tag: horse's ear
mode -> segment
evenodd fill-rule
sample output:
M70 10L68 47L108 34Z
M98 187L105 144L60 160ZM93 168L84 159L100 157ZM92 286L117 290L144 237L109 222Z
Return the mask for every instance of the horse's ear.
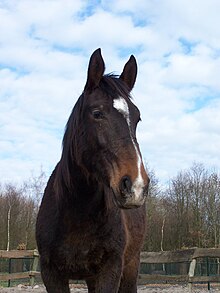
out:
M128 61L125 65L122 74L120 75L120 79L124 81L128 87L129 91L131 91L135 83L137 74L137 63L135 58L132 54L130 58Z
M99 85L101 79L104 73L105 67L104 61L101 54L101 50L100 48L96 50L95 50L91 56L90 59L88 69L87 77L87 81L85 86L85 90L90 91L92 90Z

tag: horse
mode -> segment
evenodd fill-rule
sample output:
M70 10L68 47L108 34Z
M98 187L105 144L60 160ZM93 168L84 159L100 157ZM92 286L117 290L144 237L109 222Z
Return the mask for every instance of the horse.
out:
M145 235L146 210L145 203L149 182L149 178L145 169L136 136L136 128L140 118L140 112L131 99L131 91L135 83L137 74L137 65L135 57L132 55L125 65L120 76L112 74L104 74L105 66L100 49L96 49L90 57L85 87L81 95L78 99L67 122L63 140L63 145L61 157L47 183L38 214L36 226L36 239L40 257L41 275L48 293L70 293L69 280L85 280L89 293L101 292L106 293L132 293L137 292L137 282L140 260L140 253Z

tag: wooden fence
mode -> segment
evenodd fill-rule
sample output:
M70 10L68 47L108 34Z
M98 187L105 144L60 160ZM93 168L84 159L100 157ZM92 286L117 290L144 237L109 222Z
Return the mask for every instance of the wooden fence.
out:
M35 280L35 276L40 275L40 272L37 271L37 269L39 261L39 254L37 250L12 250L10 251L0 250L0 258L5 258L10 260L13 259L33 258L32 267L30 271L23 272L9 273L0 273L0 281L7 281L21 279L29 278L30 285L33 286Z
M208 289L210 289L210 282L220 282L220 275L212 275L207 274L207 276L195 276L195 271L196 265L198 258L220 258L220 249L204 249L197 248L193 249L190 249L174 251L152 252L141 252L141 263L144 264L164 264L162 265L173 263L190 263L188 271L178 275L167 275L155 273L151 274L139 274L139 284L149 284L153 282L159 282L163 281L170 282L184 282L189 284L189 290L191 291L193 283L200 282L208 282ZM0 281L4 281L28 278L30 279L30 285L33 286L36 276L40 274L37 270L39 259L39 255L37 250L16 250L8 251L0 250L0 258L14 259L29 258L33 258L33 261L31 270L26 272L10 273L0 273Z
M220 258L220 249L193 248L195 249L190 249L174 251L150 252L141 252L141 263L154 264L182 263L190 263L189 268L187 274L173 275L151 274L139 274L139 283L144 284L153 282L157 281L159 282L163 281L172 282L185 282L189 284L189 291L192 292L192 283L203 282L208 282L208 290L210 290L210 282L220 282L220 275L215 275L211 276L208 271L206 276L195 276L195 271L196 265L198 258Z

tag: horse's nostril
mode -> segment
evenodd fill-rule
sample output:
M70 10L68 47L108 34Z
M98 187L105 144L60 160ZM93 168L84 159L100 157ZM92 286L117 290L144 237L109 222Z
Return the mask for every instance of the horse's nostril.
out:
M149 191L149 184L148 184L144 187L143 192L144 196L147 196Z
M132 182L129 176L125 176L121 179L120 184L120 190L124 195L128 195L130 192L131 194Z

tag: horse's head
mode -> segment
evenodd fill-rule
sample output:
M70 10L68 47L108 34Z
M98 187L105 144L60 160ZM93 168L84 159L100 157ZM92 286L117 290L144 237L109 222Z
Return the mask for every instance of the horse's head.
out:
M83 93L76 104L71 115L67 125L67 129L64 138L64 149L65 147L65 136L68 140L68 131L72 132L72 146L73 150L69 151L88 178L89 176L111 188L114 194L116 204L122 208L131 208L140 206L144 203L148 188L149 180L145 170L136 137L136 129L137 125L140 120L140 112L130 99L130 93L135 83L137 72L137 65L134 56L131 56L119 78L113 75L104 75L104 62L99 48L92 55L89 63L87 81Z

